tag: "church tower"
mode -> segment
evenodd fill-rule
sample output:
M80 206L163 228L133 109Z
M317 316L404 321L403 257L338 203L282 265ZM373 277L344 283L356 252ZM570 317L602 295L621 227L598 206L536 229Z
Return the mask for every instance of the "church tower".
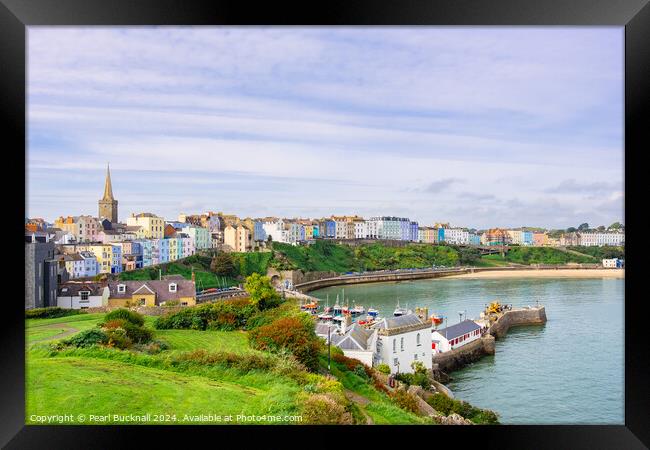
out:
M99 216L100 220L105 218L109 220L113 223L118 223L118 201L113 198L112 188L110 174L110 169L107 164L107 170L105 184L104 194L102 199L98 201L99 207Z

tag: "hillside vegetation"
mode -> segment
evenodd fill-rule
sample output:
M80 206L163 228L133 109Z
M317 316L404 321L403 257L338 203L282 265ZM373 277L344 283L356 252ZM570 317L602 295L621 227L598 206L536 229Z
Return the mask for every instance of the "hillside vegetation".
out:
M341 272L389 269L422 268L430 267L434 264L440 266L455 266L459 261L459 252L454 248L447 246L434 246L426 244L411 244L401 247L390 247L380 243L366 244L355 247L340 245L327 241L317 241L313 244L306 246L296 246L274 242L273 247L276 254L271 264L275 268L283 270L300 269L307 271L330 271Z
M570 263L593 263L598 262L594 257L587 255L581 255L564 251L558 249L546 247L518 247L512 246L506 254L504 259L500 254L487 255L483 257L484 260L501 261L505 261L511 263L528 265L531 264L543 264L554 265Z
M155 424L194 423L218 424L224 421L214 418L197 423L193 417L208 413L224 417L232 414L234 423L269 423L269 416L277 417L273 423L351 424L368 422L394 424L431 423L430 419L422 417L407 409L374 383L372 369L349 368L337 358L332 364L334 377L325 374L327 351L321 340L314 335L310 318L299 310L295 301L289 300L276 307L261 310L237 299L217 309L204 306L188 307L183 314L173 313L167 319L143 318L144 325L154 340L148 345L135 345L122 349L106 344L86 342L79 337L106 329L116 322L103 314L88 314L50 319L27 319L27 380L26 423L39 423L34 417L72 414L72 424L89 424L88 415L111 415L105 423L134 423L127 418L112 415L151 415L143 423ZM242 320L235 330L224 332L235 309ZM194 318L213 318L204 330ZM304 350L317 351L316 360L305 359ZM349 390L363 400L361 405L347 398ZM241 415L252 416L250 420L236 420ZM155 415L163 415L166 419L157 421ZM86 421L79 421L79 415L85 415Z

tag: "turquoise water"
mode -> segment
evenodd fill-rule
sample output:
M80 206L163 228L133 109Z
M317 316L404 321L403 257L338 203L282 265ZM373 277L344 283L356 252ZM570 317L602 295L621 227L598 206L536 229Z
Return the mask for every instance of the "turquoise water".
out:
M518 306L534 305L536 300L546 306L547 322L544 326L512 327L506 336L496 341L496 353L451 374L453 380L448 385L457 397L478 406L495 410L504 424L624 424L624 279L574 279L568 278L548 279L520 278L516 279L438 279L345 286L345 297L365 306L378 308L381 315L392 315L398 298L401 306L429 308L429 312L448 317L449 324L458 323L460 311L466 311L467 318L477 318L485 304L497 299L501 302ZM341 287L331 287L309 293L324 300L329 293L330 306L342 291Z

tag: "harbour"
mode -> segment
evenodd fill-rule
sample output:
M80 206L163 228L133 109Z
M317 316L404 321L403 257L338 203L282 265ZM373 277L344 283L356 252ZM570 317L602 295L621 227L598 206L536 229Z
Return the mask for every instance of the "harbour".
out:
M522 278L501 279L437 279L345 286L345 297L358 304L373 305L381 316L392 316L397 298L407 309L426 308L445 319L442 327L460 322L459 311L476 320L492 300L499 299L516 310L536 307L536 303L543 305L549 316L546 324L522 325L507 330L510 320L489 330L497 336L493 354L479 350L476 358L470 358L458 367L445 366L451 373L451 380L446 383L456 397L500 413L502 423L525 424L550 423L623 423L623 280L603 278L578 279L568 278ZM341 295L341 286L312 291L311 295L322 300ZM606 334L593 331L605 327L609 330ZM479 342L467 344L475 347L485 345ZM526 398L530 401L521 402L517 398ZM511 394L504 397L504 388ZM598 348L590 353L584 349Z

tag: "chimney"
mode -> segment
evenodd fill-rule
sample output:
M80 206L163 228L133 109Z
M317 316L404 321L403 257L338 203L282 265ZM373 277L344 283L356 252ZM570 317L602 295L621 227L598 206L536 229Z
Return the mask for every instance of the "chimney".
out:
M351 315L350 313L346 313L344 316L344 320L342 322L341 329L341 333L344 335L351 325L352 324Z

